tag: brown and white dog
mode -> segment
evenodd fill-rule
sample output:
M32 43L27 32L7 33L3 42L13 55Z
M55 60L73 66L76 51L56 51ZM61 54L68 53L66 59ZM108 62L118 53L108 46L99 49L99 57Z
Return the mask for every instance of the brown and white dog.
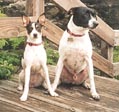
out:
M89 75L91 94L94 99L99 100L100 98L99 94L96 91L94 79L94 74L92 58L92 46L89 35L89 29L91 29L96 28L96 27L98 24L95 11L89 8L83 7L75 7L70 9L69 13L72 14L67 26L67 30L65 30L62 37L60 41L59 48L59 59L57 64L56 73L55 79L53 84L52 85L54 92L56 89L58 84L61 82L75 84L82 84L86 87L88 87L89 86L85 82Z
M48 90L51 96L57 96L57 95L53 90L51 87L48 71L47 64L46 66L47 60L46 52L43 45L42 36L41 27L43 23L44 25L45 20L45 16L43 14L42 17L41 15L37 21L38 22L31 22L30 18L26 16L23 16L23 21L25 28L26 26L27 34L27 42L24 53L24 58L22 60L22 64L23 70L20 72L19 77L19 85L18 90L23 90L24 87L24 90L22 96L20 98L21 101L26 101L28 96L29 89L29 85L31 87L36 87L40 85L42 85L49 89Z

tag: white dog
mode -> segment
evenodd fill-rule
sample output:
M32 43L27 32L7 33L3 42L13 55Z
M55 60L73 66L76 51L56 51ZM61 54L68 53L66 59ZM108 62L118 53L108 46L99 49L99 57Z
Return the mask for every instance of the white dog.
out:
M41 27L43 23L44 25L45 20L45 16L43 14L42 17L41 15L37 21L38 22L31 22L30 18L26 16L23 16L23 21L25 28L26 26L27 34L27 40L26 47L24 53L24 58L22 60L22 64L23 70L20 72L19 77L19 85L18 89L22 91L24 86L24 90L22 96L20 98L21 101L26 101L28 96L29 86L34 87L38 87L36 86L42 85L48 88L49 92L51 95L52 96L57 96L57 94L52 90L49 78L48 69L46 64L47 60L46 52L43 45L42 36Z
M96 27L98 24L95 12L94 11L94 10L84 7L75 7L70 9L69 13L72 15L69 22L67 26L67 30L64 32L62 37L60 41L59 48L59 59L57 64L56 73L55 79L53 84L52 85L54 91L56 90L57 86L59 83L60 82L75 84L82 84L86 87L88 87L88 86L85 81L88 77L89 76L91 92L92 97L96 100L99 100L100 98L100 97L96 91L95 87L94 78L94 74L92 58L92 45L89 36L89 29L91 29L96 28Z

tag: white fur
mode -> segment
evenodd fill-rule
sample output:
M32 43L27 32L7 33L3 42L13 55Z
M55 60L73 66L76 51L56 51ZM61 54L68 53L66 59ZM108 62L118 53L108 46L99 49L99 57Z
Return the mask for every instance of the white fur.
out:
M57 86L59 82L59 80L64 64L63 65L64 59L68 58L67 59L71 57L69 56L70 57L66 57L66 53L70 53L71 55L70 49L69 51L70 47L72 49L73 47L74 51L76 48L78 53L79 52L83 54L84 54L86 62L87 62L88 66L88 72L90 81L91 93L93 97L93 98L98 99L100 98L98 97L100 97L96 91L95 87L94 78L93 62L92 61L92 46L89 36L88 31L89 33L89 29L83 28L84 27L79 27L74 24L72 20L73 16L72 16L68 24L68 28L71 29L69 30L75 34L82 34L80 35L85 34L81 37L74 37L70 35L67 31L64 32L62 37L60 41L59 48L59 55L60 55L57 65L56 75L53 85L52 84L53 90L56 90ZM90 24L92 28L92 22L94 22L94 18L92 21L92 18L89 22L89 26ZM67 40L71 37L73 38L73 41L69 43ZM82 68L84 68L83 66L86 66L82 64ZM76 60L78 59L73 59Z
M46 52L44 48L43 44L36 46L31 46L27 44L24 52L24 59L22 59L22 63L23 69L20 74L19 85L18 89L21 90L23 89L23 85L24 86L24 90L22 96L20 98L21 101L26 101L28 96L29 89L30 77L31 67L39 68L39 72L41 67L42 70L43 68L43 74L41 72L41 75L46 75L43 77L45 77L45 81L44 81L46 84L50 94L52 95L50 96L57 96L57 94L52 90L49 77L47 65L46 66L47 59ZM32 32L31 32L29 36L27 33L27 42L31 42L36 44L41 43L42 43L42 35L41 33L36 31L35 29L35 25L34 23L32 24L33 28ZM34 36L33 35L34 33L38 35L37 39L32 37ZM24 79L25 76L25 81L23 81ZM23 74L24 71L24 76Z

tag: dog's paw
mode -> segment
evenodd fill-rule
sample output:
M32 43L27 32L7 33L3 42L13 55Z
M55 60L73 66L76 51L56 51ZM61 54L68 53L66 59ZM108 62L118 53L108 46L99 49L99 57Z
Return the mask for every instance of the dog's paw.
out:
M56 92L52 91L51 93L50 91L50 95L55 97L58 96L59 96Z
M20 97L20 101L26 101L27 100L27 96L23 95Z
M100 95L97 93L92 93L92 98L95 100L100 100Z

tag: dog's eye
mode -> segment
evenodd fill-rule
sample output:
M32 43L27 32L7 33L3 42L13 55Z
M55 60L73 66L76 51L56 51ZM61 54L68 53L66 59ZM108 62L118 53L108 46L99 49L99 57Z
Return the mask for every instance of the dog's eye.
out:
M31 32L33 29L34 28L30 27L27 29Z
M36 30L39 31L40 31L41 27L38 25L36 25Z
M28 34L32 32L31 31L34 29L29 25L26 27Z

